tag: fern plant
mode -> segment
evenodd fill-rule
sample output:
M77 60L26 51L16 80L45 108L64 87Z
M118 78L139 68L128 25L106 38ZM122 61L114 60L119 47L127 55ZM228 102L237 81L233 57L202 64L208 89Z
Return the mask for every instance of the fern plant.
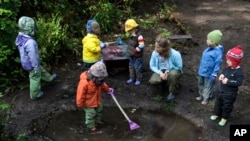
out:
M37 35L37 41L38 43L40 56L41 62L45 64L45 65L49 65L53 61L61 57L59 51L66 48L67 47L66 43L67 35L66 37L67 26L62 26L61 23L62 19L60 16L56 15L52 15L52 17L47 19L39 15L37 19L37 24L38 28Z

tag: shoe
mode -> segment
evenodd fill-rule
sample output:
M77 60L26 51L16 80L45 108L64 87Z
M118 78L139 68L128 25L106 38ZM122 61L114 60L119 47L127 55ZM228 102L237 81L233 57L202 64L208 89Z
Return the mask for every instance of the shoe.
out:
M201 101L203 99L200 95L199 97L196 97L197 102L198 101Z
M218 125L223 127L223 125L224 127L227 121L226 119L222 118L218 124Z
M212 115L211 117L210 115L210 120L214 121L215 120L219 117L216 115Z
M133 79L129 79L129 81L128 79L126 83L129 84L133 83L135 81Z
M93 132L96 132L98 130L96 129L98 128L95 127L91 128L92 133Z
M54 74L50 77L52 77L52 81L57 78L57 74Z
M175 98L175 94L171 93L169 93L168 97L167 95L167 100L173 100Z
M89 132L96 132L97 130L97 128L95 127L91 127L93 128L88 128L84 131Z
M33 98L30 99L35 100L36 100L44 96L44 93L41 91L37 97Z
M136 80L135 85L137 86L141 84L142 83L138 80Z
M44 96L44 92L41 91L39 94L38 98L39 98L43 96Z
M203 100L201 103L203 105L207 105L208 103L208 102Z

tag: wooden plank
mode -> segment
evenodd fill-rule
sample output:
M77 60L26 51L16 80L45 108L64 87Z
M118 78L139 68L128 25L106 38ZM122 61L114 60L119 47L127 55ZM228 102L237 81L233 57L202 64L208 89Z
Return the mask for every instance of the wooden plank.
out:
M169 39L175 40L180 39L192 39L192 35L170 35Z

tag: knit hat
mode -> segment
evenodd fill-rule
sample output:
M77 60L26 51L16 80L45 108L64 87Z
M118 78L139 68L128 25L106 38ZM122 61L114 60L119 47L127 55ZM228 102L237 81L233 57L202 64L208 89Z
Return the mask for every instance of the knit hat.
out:
M125 23L125 32L127 32L139 26L134 19L128 19Z
M91 19L89 20L88 20L86 25L86 29L88 33L92 33L93 31L93 29L101 28L100 27L98 23L95 19Z
M219 30L215 30L211 31L209 34L208 32L207 38L211 40L214 44L218 44L221 40L223 35L221 31Z
M99 61L97 62L90 67L89 72L96 77L107 77L108 75L107 71L106 66L102 61Z
M228 59L232 62L232 67L234 68L238 66L239 66L239 65L241 62L243 57L243 53L242 46L238 45L239 46L234 47L227 52L226 57Z
M31 18L26 16L23 16L19 18L18 22L18 26L20 30L21 33L22 31L22 33L27 35L34 36L35 34L36 25L35 21Z

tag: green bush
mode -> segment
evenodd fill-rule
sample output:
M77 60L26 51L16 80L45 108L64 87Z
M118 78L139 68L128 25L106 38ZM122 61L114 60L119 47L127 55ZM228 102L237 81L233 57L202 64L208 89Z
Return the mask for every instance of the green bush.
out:
M18 0L0 0L0 14L1 18L0 23L0 33L1 37L0 44L0 73L0 90L4 92L8 92L10 90L9 86L15 82L19 81L15 78L22 76L22 72L18 71L20 67L18 51L14 43L17 32L16 19L17 13L21 4L22 3Z
M17 23L18 18L23 15L35 18L38 24L39 32L37 39L39 47L40 55L43 64L47 65L51 64L51 61L58 60L64 57L63 54L68 53L69 49L75 54L79 55L79 45L82 42L76 43L77 39L83 37L85 33L85 27L86 21L90 18L96 18L101 26L102 32L108 32L113 31L116 26L121 22L121 17L127 17L131 12L131 5L135 2L141 1L139 0L124 0L120 1L116 0L88 0L84 1L78 0L71 1L67 0L61 0L57 1L47 0L42 1L36 0L31 1L9 0L0 0L0 14L1 18L0 23L0 35L1 33L0 48L0 90L5 93L18 90L19 85L17 85L23 78L27 83L27 72L21 68L18 50L14 43L18 32Z
M4 103L0 103L0 139L1 141L4 140L8 141L7 140L9 137L9 135L4 132L5 116L6 118L7 113L9 113L10 108L10 104ZM3 96L3 95L0 91L0 100Z
M115 5L109 2L104 0L105 1L100 1L95 5L90 6L89 9L90 13L94 13L91 16L95 18L98 22L99 23L101 28L103 32L108 32L113 30L114 26L115 25L120 21L121 17L121 11L118 9L117 9Z
M56 63L57 62L52 62L50 61L55 61L63 57L58 53L62 51L60 50L64 50L68 47L67 46L66 42L67 36L66 37L67 26L62 26L61 23L62 19L60 16L56 15L52 15L52 17L47 19L41 16L38 16L37 21L38 30L37 35L37 40L39 48L41 62L45 64L43 65L48 65L52 63Z

